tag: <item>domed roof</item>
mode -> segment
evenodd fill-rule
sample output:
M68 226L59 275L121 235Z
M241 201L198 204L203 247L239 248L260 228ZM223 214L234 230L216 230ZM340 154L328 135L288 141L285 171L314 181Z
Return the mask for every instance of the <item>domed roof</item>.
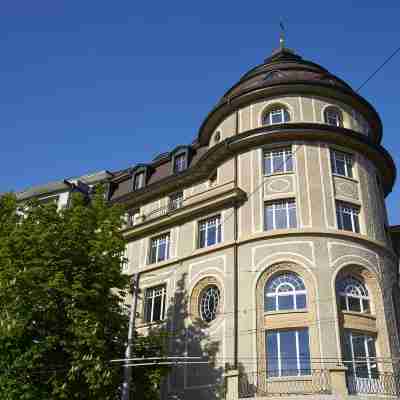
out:
M265 59L264 63L254 68L248 72L230 89L225 93L220 102L223 102L232 97L242 93L266 87L288 83L316 83L339 87L343 89L352 90L350 86L340 79L319 65L305 60L291 50L286 48L282 48L274 51L271 56Z

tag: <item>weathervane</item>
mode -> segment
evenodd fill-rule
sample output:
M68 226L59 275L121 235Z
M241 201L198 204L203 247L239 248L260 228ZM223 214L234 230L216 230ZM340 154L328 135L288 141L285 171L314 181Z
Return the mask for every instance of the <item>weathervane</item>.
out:
M282 20L280 22L280 50L283 50L284 48L285 34L285 30Z

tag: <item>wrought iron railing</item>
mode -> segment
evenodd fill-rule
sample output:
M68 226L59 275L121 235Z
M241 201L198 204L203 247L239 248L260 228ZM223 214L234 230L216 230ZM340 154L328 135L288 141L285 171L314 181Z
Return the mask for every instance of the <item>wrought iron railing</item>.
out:
M266 397L271 396L309 395L324 394L331 394L331 389L330 374L328 370L311 370L309 375L276 377L267 377L265 372L243 372L239 374L239 398L248 398L258 396L262 396Z
M388 372L377 373L369 377L356 377L352 371L348 371L346 375L348 390L350 394L371 394L393 396L400 396L400 372L396 372L392 373Z
M152 211L149 213L145 215L145 219L152 219L161 217L167 214L175 211L183 206L183 200L179 201L171 201L165 206Z

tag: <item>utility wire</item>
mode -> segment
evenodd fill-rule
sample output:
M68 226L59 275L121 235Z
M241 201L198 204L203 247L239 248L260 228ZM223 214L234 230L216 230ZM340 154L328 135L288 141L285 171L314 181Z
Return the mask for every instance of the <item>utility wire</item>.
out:
M356 89L356 93L357 92L369 82L385 65L400 51L400 47L398 47L380 66Z

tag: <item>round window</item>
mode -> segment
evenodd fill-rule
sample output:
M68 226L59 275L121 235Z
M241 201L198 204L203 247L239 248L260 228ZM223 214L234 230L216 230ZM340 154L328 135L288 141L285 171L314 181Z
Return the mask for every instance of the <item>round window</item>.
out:
M199 313L202 320L206 322L211 322L216 318L218 311L220 300L220 293L219 288L215 285L210 285L205 288L202 292L199 299Z

